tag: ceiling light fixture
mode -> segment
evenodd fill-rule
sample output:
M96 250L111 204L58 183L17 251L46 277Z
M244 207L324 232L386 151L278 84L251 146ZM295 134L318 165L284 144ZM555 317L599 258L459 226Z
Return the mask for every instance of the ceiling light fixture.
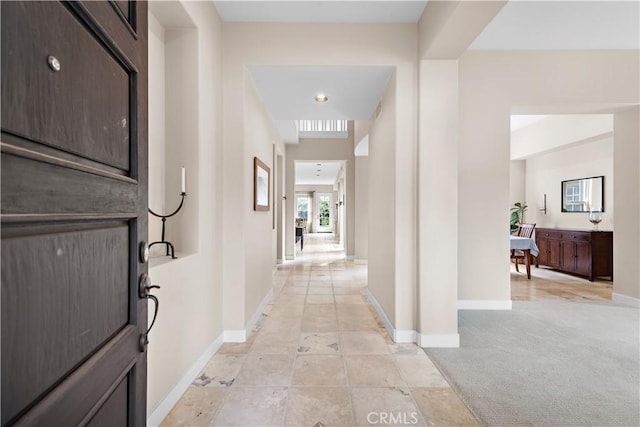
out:
M326 95L322 94L317 94L314 98L315 101L319 103L324 103L328 101L328 97Z

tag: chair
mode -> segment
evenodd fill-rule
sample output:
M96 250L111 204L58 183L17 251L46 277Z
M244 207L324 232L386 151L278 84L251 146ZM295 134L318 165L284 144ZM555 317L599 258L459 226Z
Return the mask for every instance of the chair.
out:
M536 224L524 223L520 223L516 234L517 236L522 237L531 238L533 234Z
M536 226L536 224L524 223L520 223L517 231L515 235L521 237L532 238L532 236ZM516 271L519 272L518 264L519 266L519 260L525 260L525 255L523 251L519 250L511 250L511 259L515 261Z

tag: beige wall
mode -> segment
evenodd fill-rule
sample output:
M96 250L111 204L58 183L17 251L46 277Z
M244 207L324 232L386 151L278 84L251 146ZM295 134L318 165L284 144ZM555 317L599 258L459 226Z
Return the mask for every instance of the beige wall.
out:
M276 257L277 263L282 263L284 259L284 216L285 202L284 198L285 194L285 177L284 146L282 152L277 151L276 171L277 169L276 197L274 201L274 206L276 209L276 225L274 233Z
M294 241L289 236L294 236L296 203L295 196L298 186L295 185L295 161L299 160L306 161L345 161L346 178L346 200L345 204L347 212L346 221L347 232L345 249L347 256L353 256L354 224L355 207L354 198L354 178L355 174L354 165L355 164L353 150L354 146L353 135L353 127L350 123L348 139L301 139L299 144L286 144L286 177L285 181L287 197L285 215L285 253L286 259L294 259L295 253ZM317 209L316 200L312 200L312 216L315 217ZM327 193L333 193L333 186L329 186ZM333 212L335 221L335 208Z
M458 216L459 208L458 197L458 108L459 99L458 76L458 60L424 60L420 65L419 158L419 255L419 309L418 342L422 347L435 346L457 347L459 343L457 328L458 267Z
M396 263L388 261L395 259L397 255L396 240L396 207L392 202L395 197L396 158L395 149L397 136L396 127L398 114L396 106L396 81L394 72L389 82L382 97L382 111L378 118L372 121L369 134L369 167L370 173L368 182L369 200L368 210L369 214L368 267L368 289L377 301L392 324L391 326L397 329L396 312Z
M433 59L437 60L448 59L457 59L476 38L507 2L506 0L472 1L445 0L447 1L432 1L428 2L418 24L419 54L419 59Z
M188 171L188 197L185 203L196 212L193 218L199 234L208 237L197 240L194 253L159 265L154 260L150 265L149 273L154 284L162 287L154 291L161 303L158 319L149 337L148 358L148 411L152 412L167 394L171 392L183 376L222 333L222 289L220 277L221 267L221 196L219 171L221 167L220 151L222 114L221 95L221 23L213 4L204 2L162 4L163 8L178 8L175 14L171 11L162 17L185 16L197 30L196 46L197 70L192 83L197 86L196 104L197 110L193 137L197 156L186 158ZM149 71L157 83L162 74L155 74L162 68L161 47L161 37L150 36ZM149 117L150 135L163 125L157 113ZM150 172L162 169L162 154L150 157ZM150 151L162 151L162 146L154 138L150 138ZM167 173L167 182L171 181L179 192L179 170L174 180ZM150 173L150 181L155 185L160 178L157 173ZM177 196L166 202L168 208L175 205ZM186 82L172 81L172 85L179 87ZM158 33L157 22L149 30ZM150 320L154 304L150 304ZM165 21L165 26L177 24Z
M510 209L517 202L526 202L526 161L522 160L512 160L510 163L510 180L509 203ZM532 199L529 209L534 209L537 207ZM525 214L525 220L530 216L528 210Z
M459 299L501 301L510 300L510 287L508 257L509 244L506 226L509 216L510 114L537 114L583 112L587 109L609 112L619 105L638 104L638 51L489 52L471 51L464 54L460 59L460 126L459 185ZM615 181L628 180L616 173ZM637 185L637 174L630 181ZM623 226L616 219L616 227ZM637 208L634 215L638 224Z
M241 308L237 306L240 301L234 301L237 310L244 310L243 325L247 325L265 297L272 288L271 274L276 262L275 254L273 250L274 237L273 228L273 190L271 190L271 209L267 211L253 211L254 171L254 165L253 160L256 156L270 168L271 172L270 180L274 180L274 169L273 158L274 142L283 150L283 145L257 91L248 71L244 70L243 113L244 122L252 125L244 127L244 140L245 160L243 170L243 189L242 194L246 196L243 210L244 216L243 226L245 239L244 244L244 283L245 305ZM225 283L225 290L230 286L238 286ZM236 212L237 218L241 214Z
M301 192L305 192L309 193L313 192L330 193L333 191L333 185L300 185L296 184L295 189L296 193Z
M224 176L222 195L224 199L223 214L223 285L223 315L226 340L244 341L250 321L271 288L271 272L277 262L277 246L273 229L273 192L270 212L253 211L253 160L255 155L271 169L271 179L274 179L273 149L282 154L284 149L247 69L236 61L238 52L233 43L225 43L223 53L223 67L225 118L223 126L224 143L222 172ZM223 24L223 36L228 33L228 25Z
M166 157L165 132L165 29L155 16L150 13L148 18L149 32L148 48L149 52L149 92L148 96L149 120L149 183L149 208L157 212L166 212L165 193L165 161ZM150 242L161 240L161 221L149 213L149 233L148 237Z
M234 242L246 238L240 228L229 224L242 206L240 199L246 197L235 183L242 160L237 145L244 125L238 100L232 98L243 90L241 80L237 77L246 65L375 65L396 66L395 79L397 127L395 131L393 193L396 197L385 196L384 205L392 205L396 212L392 218L394 223L369 223L373 233L397 228L392 244L394 256L380 258L381 266L386 271L394 271L392 281L385 284L398 292L400 298L396 303L403 307L397 319L403 329L413 329L416 315L413 309L417 274L415 229L417 222L417 31L415 24L338 24L224 23L225 43L225 171L225 264L229 272L242 267L237 260L239 254ZM347 224L346 248L348 256L353 256L354 209L353 196L353 163L347 163ZM293 217L293 198L287 197L287 208L285 257L293 257L294 228ZM290 168L292 159L287 159L286 166L287 196L292 193L293 172ZM225 283L242 282L232 274L225 273ZM234 297L230 296L229 311L233 310Z
M196 218L198 209L198 180L194 179L198 174L198 115L197 92L198 75L197 62L198 49L197 32L191 22L189 27L176 27L170 22L167 29L152 14L149 25L150 35L150 56L154 63L150 77L150 123L154 124L150 129L150 173L149 207L157 213L164 214L173 212L179 206L181 189L181 168L186 167L188 186L187 191L192 194L181 210L180 215L171 218L167 223L165 236L181 254L189 254L197 251L199 237ZM161 241L162 219L149 214L149 228L151 241ZM151 251L151 256L162 256L165 252L165 245L155 245Z
M364 137L368 135L371 124L371 120L354 120L354 139L356 147Z
M605 136L611 136L613 132L613 114L575 114L569 115L562 114L545 117L541 120L517 130L511 132L511 159L523 159L553 151L561 147L573 144L580 144L589 139L596 139Z
M530 208L526 213L526 221L536 223L538 227L547 227L591 229L593 225L588 222L588 213L561 212L561 182L565 180L601 176L605 177L605 193L603 221L598 227L602 230L613 230L615 210L613 200L614 193L613 152L613 137L606 137L602 139L568 147L549 153L533 157L526 161L526 200ZM545 193L547 197L547 215L537 209L542 202Z
M333 187L333 202L340 201L344 202L339 207L333 209L334 221L334 228L338 234L338 243L345 246L346 230L346 217L345 210L352 211L355 218L355 157L351 167L353 168L353 183L351 191L353 191L353 205L351 210L346 205L347 190L346 185L346 169L344 165L341 167ZM355 219L350 217L351 222L350 226L354 229L349 233L352 240L350 245L355 252ZM351 255L347 255L347 259L354 259L353 251Z
M355 157L355 226L354 237L355 241L354 254L355 259L362 261L367 260L368 256L369 217L369 190L368 186L369 176L369 159L367 155L360 157Z
M167 213L173 212L179 204L181 189L181 168L186 167L186 189L188 194L180 214L168 220L166 230L168 240L173 242L177 250L184 254L197 252L200 238L198 217L199 193L198 189L201 181L197 179L199 172L199 152L198 129L199 115L198 92L198 31L194 28L167 28L165 32L165 127L166 131L165 188L165 208ZM155 217L155 226L160 227L159 219Z
M616 113L614 119L614 167L615 185L614 189L615 227L618 232L614 232L614 300L619 299L625 300L627 296L635 299L635 305L640 306L640 244L640 167L640 108L636 107Z

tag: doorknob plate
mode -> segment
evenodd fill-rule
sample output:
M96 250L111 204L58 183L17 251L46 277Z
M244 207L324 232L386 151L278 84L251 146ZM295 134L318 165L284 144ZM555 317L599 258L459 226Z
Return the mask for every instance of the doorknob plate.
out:
M148 262L149 258L149 245L146 241L140 242L139 253L140 262L144 263Z
M149 289L151 288L152 284L150 276L146 273L142 273L140 276L139 281L139 297L141 298L145 298L147 297L149 293Z
M141 334L139 338L139 351L141 352L145 352L147 348L147 346L149 342L147 335L148 334Z

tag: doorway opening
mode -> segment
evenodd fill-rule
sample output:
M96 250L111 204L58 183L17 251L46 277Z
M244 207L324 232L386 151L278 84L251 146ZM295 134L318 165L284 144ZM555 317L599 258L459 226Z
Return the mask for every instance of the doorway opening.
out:
M317 213L318 211L317 220L317 225L316 229L318 233L330 233L334 232L333 225L332 201L333 197L331 193L327 193L325 194L318 194L317 201Z

